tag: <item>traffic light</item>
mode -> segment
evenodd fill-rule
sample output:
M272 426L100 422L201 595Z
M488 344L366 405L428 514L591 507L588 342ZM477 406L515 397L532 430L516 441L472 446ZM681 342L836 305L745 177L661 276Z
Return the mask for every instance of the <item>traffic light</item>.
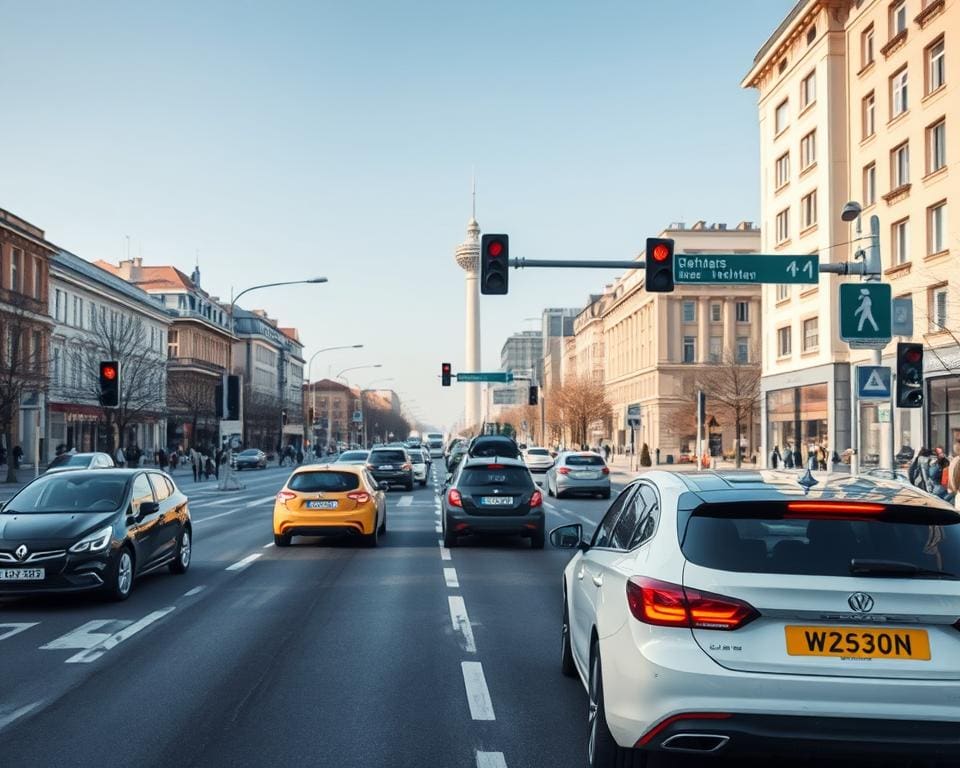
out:
M529 387L528 398L528 405L534 406L538 404L538 388L536 385L532 385Z
M288 422L287 412L285 409L281 411L281 422L283 426L286 426Z
M923 347L921 343L897 343L897 357L896 406L902 408L919 408L923 406Z
M215 414L217 419L221 419L235 421L240 419L240 403L241 397L240 386L240 376L236 375L227 375L227 384L226 413L224 413L223 384L219 382L215 387Z
M441 370L441 374L442 386L447 387L451 386L452 373L452 369L451 364L446 362L442 363Z
M481 293L485 295L504 295L508 294L509 263L509 237L504 234L484 234L481 239L481 251L480 258L481 268L480 283Z
M106 408L117 408L120 404L120 366L119 361L113 360L109 361L101 361L99 365L99 399L102 406Z
M647 292L674 292L674 240L667 238L647 238L646 243L645 270L645 288Z

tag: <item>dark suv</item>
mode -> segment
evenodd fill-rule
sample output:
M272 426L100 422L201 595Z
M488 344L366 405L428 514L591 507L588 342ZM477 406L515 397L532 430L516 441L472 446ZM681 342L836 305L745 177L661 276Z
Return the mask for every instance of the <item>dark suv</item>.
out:
M469 457L483 457L487 458L498 457L516 459L521 459L520 450L516 442L510 437L499 435L483 435L475 437L471 442L468 451Z
M402 485L407 490L413 490L414 484L413 466L410 457L405 448L373 448L368 456L366 467L378 483L385 482L391 485Z
M517 534L530 538L533 549L543 549L545 518L542 496L523 460L506 458L477 458L469 457L464 459L452 483L448 486L444 497L443 538L445 547L455 546L459 536L473 534Z

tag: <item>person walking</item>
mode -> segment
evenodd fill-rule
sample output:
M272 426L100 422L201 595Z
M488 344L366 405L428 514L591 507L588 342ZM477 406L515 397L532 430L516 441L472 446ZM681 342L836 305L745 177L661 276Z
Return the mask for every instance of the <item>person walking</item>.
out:
M822 442L818 444L816 451L816 457L819 471L825 471L827 468L827 452L825 443Z
M794 452L792 448L788 445L785 453L783 463L785 469L791 469L795 468Z
M770 467L773 469L777 469L779 466L782 460L778 445L775 445L771 453L770 460Z
M114 456L114 460L117 467L123 468L126 464L126 457L124 452L122 448L118 447Z
M195 448L191 448L190 451L189 456L192 467L193 478L194 482L198 482L200 473L199 460L200 462L199 455Z

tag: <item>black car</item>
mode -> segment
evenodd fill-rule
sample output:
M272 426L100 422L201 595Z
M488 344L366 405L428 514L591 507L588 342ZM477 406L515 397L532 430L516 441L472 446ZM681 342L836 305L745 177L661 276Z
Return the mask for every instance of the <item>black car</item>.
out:
M401 485L408 491L413 490L414 486L413 468L411 459L405 448L399 447L397 448L375 448L371 450L366 465L368 469L378 483L385 482L391 485Z
M472 457L499 457L515 459L521 459L521 453L516 441L509 437L500 435L482 435L474 438L470 443L468 453Z
M517 534L530 538L533 549L542 549L545 541L545 516L542 496L524 462L518 459L498 458L494 460L468 457L464 459L452 483L447 486L443 504L443 540L446 547L455 546L460 536L472 534Z
M74 471L44 475L27 485L0 508L0 596L40 593L100 590L115 601L128 598L136 577L167 565L173 573L186 573L191 559L192 527L187 498L167 475L159 471L116 469Z
M258 449L246 449L235 456L235 464L238 471L244 469L265 469L267 465L267 457L265 453Z

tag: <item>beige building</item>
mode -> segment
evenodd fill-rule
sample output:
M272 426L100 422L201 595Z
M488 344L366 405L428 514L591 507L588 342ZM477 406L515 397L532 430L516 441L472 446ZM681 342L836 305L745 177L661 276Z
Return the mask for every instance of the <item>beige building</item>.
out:
M913 298L914 339L937 351L926 355L928 380L926 409L897 411L894 416L895 449L927 443L948 448L960 433L960 390L952 371L960 365L960 349L951 330L958 327L957 286L948 283L957 266L958 238L948 226L948 202L959 193L960 177L949 179L948 146L956 142L960 106L955 83L960 77L958 58L949 56L950 32L960 30L960 1L948 0L801 0L760 50L742 85L759 90L763 251L773 253L820 253L820 263L853 259L855 229L839 219L844 202L853 198L862 204L864 235L871 215L879 217L883 280L892 283L894 296ZM768 327L763 354L764 456L775 445L792 445L803 453L820 441L839 451L851 446L851 364L868 361L869 352L850 352L838 333L838 282L859 279L823 275L818 286L765 286L763 299ZM889 457L889 427L877 424L876 406L862 406L860 452L866 464ZM884 363L893 363L894 344L884 350Z

